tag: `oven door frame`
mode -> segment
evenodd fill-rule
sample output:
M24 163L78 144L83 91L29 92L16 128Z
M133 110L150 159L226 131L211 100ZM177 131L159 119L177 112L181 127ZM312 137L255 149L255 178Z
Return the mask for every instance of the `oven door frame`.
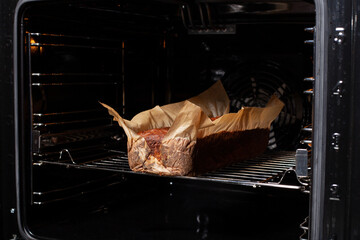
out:
M356 107L360 100L356 94L360 84L359 70L355 67L360 61L359 54L356 54L359 38L356 32L359 32L358 21L359 1L333 0L324 1L316 0L316 9L317 13L316 24L315 54L316 58L315 65L315 80L313 142L312 181L310 223L310 239L357 239L359 234L360 209L355 203L360 201L359 193L354 189L359 189L360 166L357 161L360 152L355 143L360 139L355 133L358 131L359 111Z
M13 54L16 50L15 38L17 35L14 31L17 21L16 13L18 4L18 0L7 0L1 2L0 15L0 19L2 30L0 37L0 63L2 67L0 71L1 75L0 88L0 106L1 111L0 116L0 144L0 197L0 212L1 216L0 223L0 239L17 239L20 237L18 216L20 210L18 207L18 196L17 194L19 183L16 176L19 172L18 170L17 145L17 118L16 111L18 110L15 104L16 99L14 94L17 90L15 87L17 81L14 64L17 63L17 57Z
M32 128L31 123L31 93L28 85L24 78L24 73L26 65L24 50L23 46L25 45L23 37L23 15L29 3L40 2L35 0L21 0L17 3L14 15L13 36L13 55L14 93L14 114L15 150L14 154L15 158L15 171L16 193L16 221L18 232L12 236L19 234L22 238L29 239L37 239L28 228L26 213L31 201L29 199L32 193L31 184L27 179L32 179L32 173L31 150L30 152L32 137L30 133ZM42 2L46 2L43 0L39 1Z
M355 239L355 232L359 230L359 207L355 203L360 201L360 196L355 192L359 185L360 165L355 161L360 155L360 151L355 145L360 139L354 132L360 130L356 120L360 120L360 110L356 108L356 103L360 103L360 97L356 95L360 88L360 73L356 66L360 61L360 55L355 53L359 46L359 37L356 33L360 31L357 21L357 16L360 9L360 1L332 0L325 1L315 0L317 12L316 27L315 97L314 142L313 186L311 194L310 233L311 239L330 239L335 236L339 239ZM24 173L29 166L26 162L24 138L26 129L24 117L28 113L24 113L22 107L26 99L22 90L23 84L19 73L22 67L19 32L21 25L21 16L27 4L33 2L39 2L34 0L13 1L8 0L2 2L1 16L3 31L0 40L1 50L0 65L5 66L1 72L5 80L0 82L0 95L2 112L1 117L1 160L0 164L1 182L1 237L7 239L22 237L28 239L34 238L27 229L25 220L26 186ZM346 83L341 90L345 92L339 101L333 93L334 88L341 80ZM340 26L344 28L344 40L341 44L335 40ZM338 152L334 148L334 133L342 134ZM341 122L337 129L334 122ZM344 57L338 59L339 54ZM342 175L336 174L342 171Z

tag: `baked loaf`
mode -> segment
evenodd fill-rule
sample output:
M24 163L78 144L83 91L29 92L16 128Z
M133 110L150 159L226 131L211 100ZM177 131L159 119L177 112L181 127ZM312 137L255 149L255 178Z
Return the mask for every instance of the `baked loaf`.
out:
M163 128L157 128L143 131L136 133L140 136L144 138L146 142L150 149L150 155L158 159L161 159L160 149L161 143L163 139L168 132L170 128L169 127L165 127ZM222 116L219 116L215 117L209 118L213 121L221 117Z
M253 129L251 130L228 132L222 132L213 134L203 138L198 138L195 146L193 168L190 175L197 175L218 169L237 162L254 158L264 152L267 148L269 135L269 129Z
M155 107L137 114L130 120L123 119L113 108L103 104L123 129L128 138L127 142L129 166L133 171L150 173L162 175L197 175L220 168L238 161L252 158L259 155L266 149L271 122L277 117L284 105L276 96L272 96L267 105L263 108L250 107L242 109L235 113L229 113L230 101L220 81L217 81L212 87L197 96L181 102Z
M243 160L250 159L257 156L265 150L268 144L269 129L252 129L252 130L229 132L222 132L210 135L203 138L198 138L193 151L192 154L188 175L197 175L218 169L236 162ZM166 161L167 157L161 147L161 143L170 128L162 128L152 129L140 132L137 134L144 138L150 150L149 154L160 161ZM220 117L211 118L212 121ZM177 139L172 141L178 144Z

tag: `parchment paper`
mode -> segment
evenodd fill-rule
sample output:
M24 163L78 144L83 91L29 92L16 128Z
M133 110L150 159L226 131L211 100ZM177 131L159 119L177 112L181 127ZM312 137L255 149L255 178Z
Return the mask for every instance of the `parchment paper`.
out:
M217 81L212 87L197 96L181 102L156 107L138 114L130 120L123 119L113 108L101 103L109 112L124 130L128 140L128 153L129 165L132 170L163 175L195 175L201 172L200 168L210 170L233 162L238 158L242 160L247 157L252 157L265 151L270 124L277 117L284 105L276 96L272 96L265 108L248 107L240 110L236 113L229 113L229 99L222 85L221 81ZM137 133L150 129L170 127L160 145L161 155L160 160L150 154L150 149L144 138ZM205 140L199 145L214 149L223 141L228 141L229 144L225 143L228 152L219 156L210 156L209 162L200 155L203 151L195 147L198 140ZM209 117L221 117L213 121ZM212 145L207 146L206 139ZM246 137L252 140L239 139ZM249 153L241 154L244 151L249 151ZM248 144L256 144L259 146L253 146ZM228 159L221 159L225 155ZM227 137L222 137L225 133Z

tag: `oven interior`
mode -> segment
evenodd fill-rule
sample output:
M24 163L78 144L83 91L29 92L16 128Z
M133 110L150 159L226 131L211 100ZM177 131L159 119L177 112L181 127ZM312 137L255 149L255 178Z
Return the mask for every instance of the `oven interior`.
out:
M306 239L307 227L302 223L308 215L309 190L311 183L311 151L313 51L312 43L315 12L313 3L301 1L280 2L216 1L183 2L173 1L117 1L47 2L26 3L22 9L20 39L22 92L24 96L25 142L29 151L25 160L25 226L32 235L41 238L76 239L196 239L232 239L240 236L252 239ZM221 80L231 100L231 110L236 111L245 106L264 106L272 94L276 94L286 105L272 126L267 151L257 159L247 161L196 177L163 177L131 172L127 164L125 134L98 102L103 102L113 107L127 119L142 111L153 107L183 100L198 94L216 82ZM306 162L308 172L300 175L294 167L301 161ZM296 155L296 149L305 149L305 160Z

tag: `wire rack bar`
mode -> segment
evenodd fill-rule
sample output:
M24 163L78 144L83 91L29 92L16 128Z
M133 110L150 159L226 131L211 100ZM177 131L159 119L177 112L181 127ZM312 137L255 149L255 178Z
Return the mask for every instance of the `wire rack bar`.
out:
M205 181L212 181L242 185L254 185L259 186L265 184L277 186L281 187L277 182L289 169L293 169L296 165L295 160L295 152L291 151L280 151L273 153L265 153L257 158L240 162L224 168L195 177L181 176L175 178L191 179ZM60 162L45 160L38 161L41 164L48 164L65 165L68 167L87 168L111 171L123 173L136 174L145 174L147 173L134 172L129 168L127 156L126 152L117 152L117 154L109 157L97 158L96 160L79 163L78 161L74 164L70 162ZM295 189L301 189L297 186L288 186L288 188Z

